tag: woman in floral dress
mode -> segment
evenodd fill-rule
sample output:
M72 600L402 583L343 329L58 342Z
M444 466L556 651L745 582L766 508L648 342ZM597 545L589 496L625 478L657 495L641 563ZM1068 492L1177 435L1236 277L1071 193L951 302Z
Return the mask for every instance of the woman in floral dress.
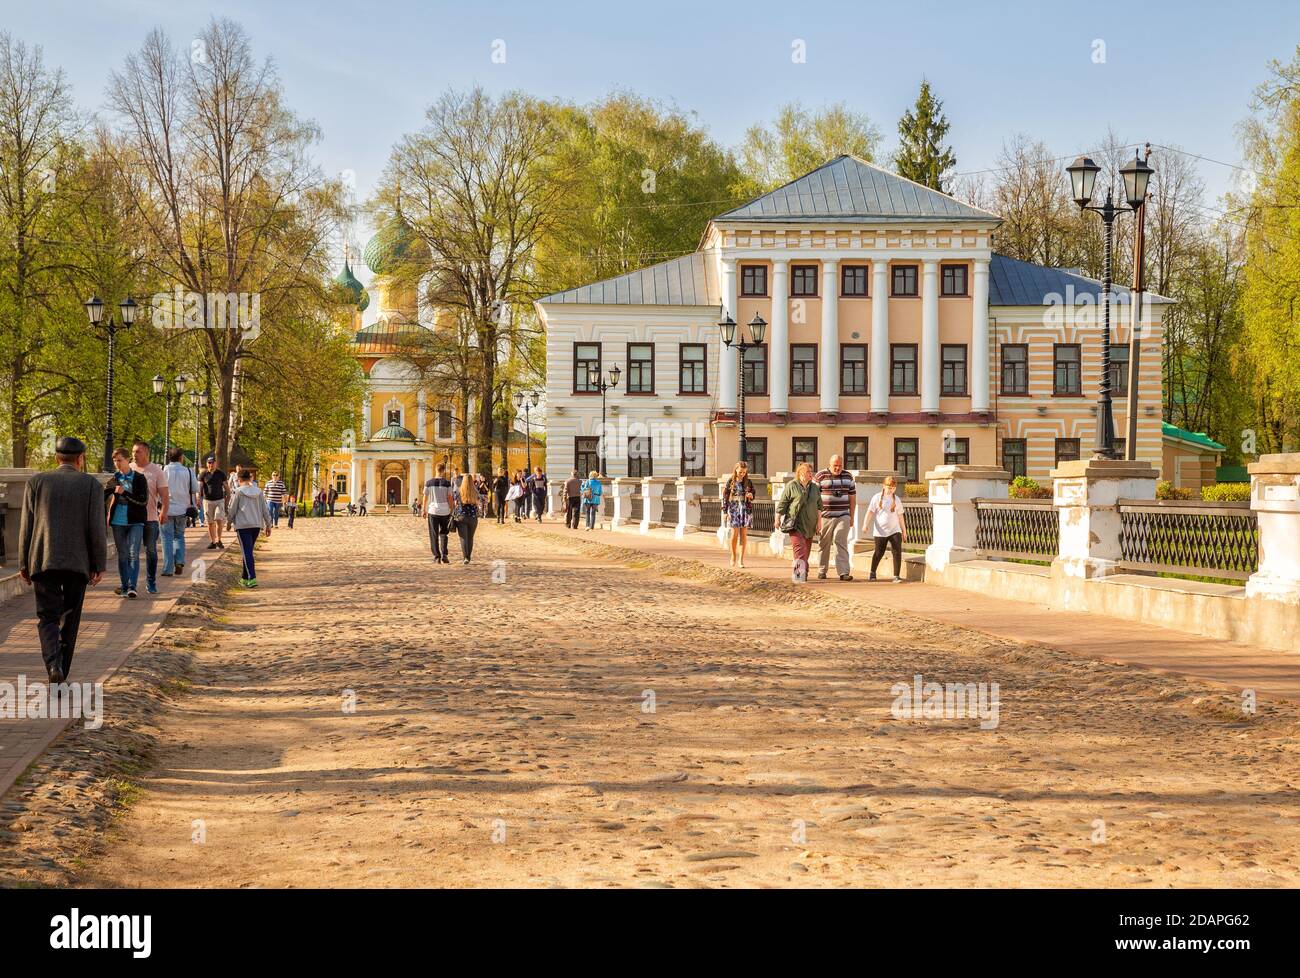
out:
M724 488L721 500L724 526L730 529L730 566L743 568L747 533L753 522L754 487L749 475L747 463L742 460L735 465L731 476Z

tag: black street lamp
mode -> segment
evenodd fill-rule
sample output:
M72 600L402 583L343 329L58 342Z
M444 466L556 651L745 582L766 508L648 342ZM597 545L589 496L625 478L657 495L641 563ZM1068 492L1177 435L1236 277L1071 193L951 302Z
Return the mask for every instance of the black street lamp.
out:
M529 393L517 392L514 396L514 402L517 408L522 407L525 414L525 429L526 467L529 475L532 471L531 458L530 407L538 406L540 398L540 392L534 391Z
M746 433L745 406L744 357L749 349L762 347L768 323L756 313L749 325L753 341L746 342L742 333L737 341L737 325L727 313L719 324L724 344L729 350L734 344L738 353L739 421L739 442L740 460L748 463Z
M103 466L103 472L113 472L112 454L114 449L113 418L115 336L118 328L129 328L134 323L138 307L134 300L129 296L119 304L121 320L119 327L110 313L107 322L103 321L105 304L96 295L84 303L92 327L103 327L107 335L106 419Z
M170 411L173 394L173 390L168 388L167 382L160 374L151 379L154 395L163 396L165 400L165 418L164 449L163 454L165 462L170 446ZM180 400L185 391L187 379L183 374L178 374L172 382L176 401L179 409Z
M601 394L602 418L599 441L599 470L602 478L607 478L606 461L606 443L607 439L606 424L606 395L608 391L616 388L621 375L621 368L616 364L610 368L607 381L602 378L600 367L589 367L588 372L588 389L597 391Z
M195 436L195 469L196 477L200 475L200 459L201 409L206 408L209 402L209 394L205 391L190 391L190 401L195 410L196 425Z
M1073 198L1080 208L1098 213L1103 221L1104 239L1102 303L1103 309L1102 357L1095 457L1113 460L1119 456L1115 447L1111 390L1111 346L1110 313L1112 278L1113 226L1117 214L1127 212L1136 213L1144 202L1152 169L1147 163L1135 154L1135 158L1120 169L1128 206L1114 204L1112 189L1108 188L1104 205L1096 206L1090 204L1099 167L1088 157L1080 156L1067 169L1071 179Z

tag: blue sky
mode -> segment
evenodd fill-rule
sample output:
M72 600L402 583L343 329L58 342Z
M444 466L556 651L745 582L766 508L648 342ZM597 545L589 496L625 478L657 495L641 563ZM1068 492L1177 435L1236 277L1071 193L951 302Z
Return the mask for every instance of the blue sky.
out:
M325 131L316 153L326 171L354 170L362 196L372 186L395 139L421 124L423 110L444 88L481 84L495 92L517 87L536 95L589 101L617 86L674 102L727 144L736 144L749 124L770 118L782 102L797 98L810 107L841 100L873 117L892 148L898 117L914 99L922 73L929 77L953 125L950 135L961 173L993 166L1004 139L1019 131L1044 141L1058 155L1072 154L1113 127L1123 140L1169 144L1221 161L1240 161L1236 129L1271 58L1289 60L1300 38L1300 3L1265 0L1227 4L1206 1L1048 4L1042 2L774 3L471 2L242 0L217 4L176 0L98 0L94 3L1 0L4 28L45 49L47 61L64 68L83 107L101 107L108 72L157 25L185 45L212 14L234 17L250 31L257 53L275 59L291 105ZM1204 162L1200 168L1212 198L1230 187L1233 170ZM806 64L791 63L793 40L806 42ZM506 63L492 63L492 44L504 39ZM1105 41L1105 63L1094 63L1094 41Z

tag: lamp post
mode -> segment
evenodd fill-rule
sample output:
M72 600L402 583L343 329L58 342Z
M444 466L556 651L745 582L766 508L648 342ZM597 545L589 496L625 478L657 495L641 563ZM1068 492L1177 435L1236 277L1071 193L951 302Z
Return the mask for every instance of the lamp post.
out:
M606 462L606 395L608 391L616 388L621 375L621 368L616 364L609 369L608 380L602 378L600 367L593 367L588 369L588 385L590 389L599 391L601 396L602 418L600 433L598 444L599 471L602 478L607 478Z
M96 295L84 303L92 327L103 327L107 335L106 427L105 432L103 471L112 472L114 468L112 463L113 441L114 354L116 333L119 328L128 328L134 323L138 306L129 296L119 304L121 320L120 327L111 314L105 324L103 320L105 304Z
M210 398L206 391L190 391L190 401L195 410L196 427L195 434L195 469L196 477L200 476L200 465L201 409L207 407Z
M528 392L517 392L514 396L514 402L517 408L522 407L525 414L525 431L526 467L527 471L530 475L532 470L531 461L530 406L535 407L539 404L540 396L539 391Z
M156 375L152 380L153 391L155 395L164 396L165 406L164 461L170 448L170 407L172 402L173 390L168 388L168 384L161 375ZM171 381L179 409L180 398L184 394L187 379L183 374L179 374Z
M1126 424L1126 458L1131 461L1137 459L1137 419L1138 415L1141 355L1141 317L1145 285L1144 266L1145 244L1145 199L1136 209L1134 242L1132 300L1130 340L1129 375ZM1143 161L1149 161L1151 149L1148 143L1142 156Z
M1103 223L1104 235L1102 306L1103 310L1102 357L1095 457L1114 460L1117 456L1114 439L1110 368L1110 313L1112 277L1113 225L1118 214L1137 211L1144 201L1152 168L1135 154L1134 159L1120 169L1128 206L1114 204L1112 189L1108 189L1104 205L1096 206L1090 204L1099 167L1089 157L1079 156L1067 169L1071 179L1073 196L1080 209L1098 212Z
M737 336L737 325L727 313L719 324L724 344L729 349L734 345L738 352L739 408L739 441L740 461L748 462L747 453L745 410L745 387L743 371L745 353L748 349L762 347L768 323L756 313L749 325L753 341L746 342L743 335Z

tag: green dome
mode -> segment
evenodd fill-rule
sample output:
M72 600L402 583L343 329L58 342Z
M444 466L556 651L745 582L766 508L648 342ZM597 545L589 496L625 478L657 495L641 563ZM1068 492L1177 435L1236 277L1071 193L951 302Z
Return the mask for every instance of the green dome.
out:
M391 424L373 433L370 441L416 441L415 435L403 426L395 424Z
M346 258L343 270L335 277L334 282L348 290L353 295L353 301L357 306L359 310L364 311L369 302L368 295L362 284L355 276L350 266L350 262Z
M392 217L370 240L365 247L363 257L368 267L377 275L391 275L408 263L428 264L430 253L427 245L415 232L399 212Z

